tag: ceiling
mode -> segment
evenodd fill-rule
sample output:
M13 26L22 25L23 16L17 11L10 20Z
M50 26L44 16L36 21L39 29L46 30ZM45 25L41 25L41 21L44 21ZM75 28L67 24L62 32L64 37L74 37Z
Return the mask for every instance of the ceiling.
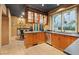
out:
M44 6L41 5L43 4L25 4L27 5L23 4L6 4L6 6L10 9L11 13L11 15L16 16L21 16L22 12L23 12L25 7L28 6L30 8L36 9L42 12L46 12L46 13L51 10L57 7L57 4L44 4Z

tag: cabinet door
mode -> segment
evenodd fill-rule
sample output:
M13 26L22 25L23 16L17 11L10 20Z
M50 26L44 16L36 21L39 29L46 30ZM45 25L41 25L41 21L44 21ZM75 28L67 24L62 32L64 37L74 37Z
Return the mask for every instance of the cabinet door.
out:
M68 42L67 45L68 46L76 40L77 38L73 36L65 36L65 40L66 38Z
M25 39L25 43L33 43L34 36L32 35L34 34L26 34Z
M43 31L41 34L41 35L42 40L41 38L42 42L45 42L46 39L45 34Z
M38 33L33 33L33 44L37 44L38 40L37 42L38 38Z
M38 38L37 36L38 42L38 43L42 43L45 42L45 33L41 32L40 32L37 34Z
M66 39L64 35L60 35L60 42L59 40L60 44L60 50L62 51L66 48L68 44L68 40Z
M41 34L39 33L37 33L37 42L38 44L41 40Z
M62 50L62 51L66 48L73 42L78 38L72 36L60 35L60 48L61 46L60 50Z
M59 45L60 47L59 40L59 35L55 34L53 34L52 37L52 46L58 49L60 48Z

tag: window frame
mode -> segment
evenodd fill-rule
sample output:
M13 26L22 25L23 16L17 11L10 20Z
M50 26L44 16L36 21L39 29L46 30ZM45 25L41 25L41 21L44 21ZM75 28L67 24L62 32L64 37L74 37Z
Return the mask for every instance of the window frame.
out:
M53 29L54 33L55 32L62 32L62 16L60 12L55 14L52 16L53 20L52 18L53 22L52 21L53 25L53 27L52 25ZM57 30L55 31L54 24L54 15L59 15L57 14L61 15L61 30Z
M64 30L63 28L63 32L70 33L77 33L77 26L78 28L77 21L77 7L73 7L73 8L63 11L62 14L63 26L64 28L64 22L63 13L68 12L69 12L74 9L75 9L76 13L76 20L75 18L76 24L75 31L68 30Z
M52 31L57 32L61 32L72 33L72 31L67 31L69 32L65 31L64 32L63 26L64 28L63 22L64 24L63 13L69 10L71 11L71 10L75 9L76 11L76 24L75 31L73 31L73 33L77 33L78 31L77 27L78 29L77 21L78 21L77 17L78 19L77 12L77 7L72 7L74 8L70 8L63 11L58 12L52 15L51 16L51 20L52 20L51 24L52 26L51 27ZM61 21L62 27L61 31L54 31L54 19L53 19L55 14L59 14L60 12L61 16Z

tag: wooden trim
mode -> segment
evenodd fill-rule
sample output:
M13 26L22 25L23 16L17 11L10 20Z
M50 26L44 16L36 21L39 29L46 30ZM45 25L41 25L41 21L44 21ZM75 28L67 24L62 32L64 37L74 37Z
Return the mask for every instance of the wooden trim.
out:
M77 30L79 34L79 7L78 5L77 8L77 28L78 30Z
M47 12L43 12L37 9L32 8L30 7L26 7L25 10L25 12L28 10L33 12L45 15L47 15Z
M4 16L8 17L8 8L6 8L6 14L3 14L2 12L2 16Z
M78 4L75 5L72 4L72 5L68 5L66 4L66 5L62 5L55 9L48 12L48 15L53 15L53 14L59 13L65 11L66 10L68 10L78 6ZM67 6L66 5L67 5ZM60 10L59 10L60 9Z

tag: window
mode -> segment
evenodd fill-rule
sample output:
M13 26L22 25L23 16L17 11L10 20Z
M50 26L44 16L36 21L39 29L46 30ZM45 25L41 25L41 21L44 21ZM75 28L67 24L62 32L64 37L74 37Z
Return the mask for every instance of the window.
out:
M63 13L63 28L64 32L77 32L77 29L76 31L77 27L77 21L76 23L77 19L77 15L76 8L68 10Z
M44 31L43 24L40 24L40 28L39 26L40 31Z
M40 14L40 24L43 24L43 16L44 15Z
M33 22L33 12L29 11L28 12L28 22Z
M72 9L67 10L56 14L52 16L52 29L53 31L57 31L70 32L70 33L75 32L76 34L77 30L77 9L76 8L72 8Z
M44 15L43 23L46 24L47 24L47 17L48 16Z
M35 23L39 22L38 21L38 15L39 14L35 13L35 17L34 20L35 18Z
M61 18L61 13L57 14L55 14L52 19L53 19L53 28L54 26L53 31L61 31L62 28L61 23L62 25Z
M36 22L34 25L34 31L38 31L38 24Z

